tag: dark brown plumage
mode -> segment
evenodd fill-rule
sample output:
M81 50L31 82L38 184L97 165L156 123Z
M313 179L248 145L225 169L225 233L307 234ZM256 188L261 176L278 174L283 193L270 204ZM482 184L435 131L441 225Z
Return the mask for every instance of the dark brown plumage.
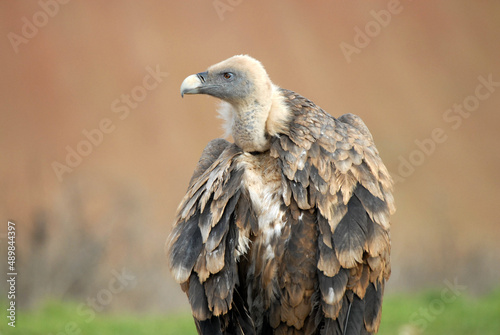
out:
M182 93L201 93L213 95L226 102L225 117L236 145L221 139L211 141L204 151L190 182L188 190L178 209L175 226L167 244L171 272L188 296L199 334L369 334L377 332L380 322L383 290L390 273L390 231L389 217L394 211L391 179L379 156L370 132L358 116L347 114L335 119L306 98L272 84L260 63L247 56L236 56L210 67L208 71L187 78L181 88Z

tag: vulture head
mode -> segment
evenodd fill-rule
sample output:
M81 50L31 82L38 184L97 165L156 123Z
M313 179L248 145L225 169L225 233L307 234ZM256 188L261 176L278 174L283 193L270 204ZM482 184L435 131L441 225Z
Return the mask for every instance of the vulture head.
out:
M262 152L268 150L270 145L270 137L287 129L289 112L282 102L282 98L278 91L278 87L273 84L261 63L250 56L244 55L238 55L211 66L206 71L188 76L181 85L181 97L185 94L206 94L221 99L223 103L219 111L226 123L225 127L228 135L232 135L236 144L245 152Z

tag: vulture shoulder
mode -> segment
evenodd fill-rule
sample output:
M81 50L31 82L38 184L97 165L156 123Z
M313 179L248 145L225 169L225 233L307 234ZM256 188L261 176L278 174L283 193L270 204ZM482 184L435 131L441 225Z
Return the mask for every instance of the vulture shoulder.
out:
M240 206L237 212L236 206L241 196L241 185L243 169L239 167L235 158L241 153L241 149L223 139L214 139L206 146L190 181L187 192L177 210L176 224L166 245L170 269L174 278L188 295L196 325L200 334L221 334L222 330L229 334L254 334L254 327L241 297L234 287L238 284L237 259L245 250L238 250L238 241L247 242L241 231L249 231L247 227L251 217L249 206ZM229 309L234 313L228 314Z
M392 194L392 180L378 153L367 127L360 118L352 114L347 114L335 119L309 100L291 91L281 89L285 103L294 115L287 134L282 134L274 139L269 153L278 159L283 173L283 202L288 205L295 202L301 211L311 210L315 212L318 232L317 249L317 271L321 309L326 317L324 323L325 334L336 333L342 334L352 327L361 327L370 333L377 332L380 321L383 289L390 274L390 228L389 217L395 210Z

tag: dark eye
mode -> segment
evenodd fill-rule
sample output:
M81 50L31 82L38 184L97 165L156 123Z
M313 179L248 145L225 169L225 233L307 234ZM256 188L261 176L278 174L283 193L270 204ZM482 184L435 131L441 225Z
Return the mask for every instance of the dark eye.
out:
M223 77L226 79L232 79L234 75L232 74L234 73L228 72L224 73L223 72Z

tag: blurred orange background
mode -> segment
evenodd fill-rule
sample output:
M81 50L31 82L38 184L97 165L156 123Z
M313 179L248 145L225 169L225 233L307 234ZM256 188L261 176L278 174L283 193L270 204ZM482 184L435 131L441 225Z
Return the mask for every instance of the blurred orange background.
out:
M184 78L235 54L248 54L262 61L274 83L304 95L336 117L348 112L360 115L371 130L382 157L396 181L395 197L398 210L392 221L392 253L393 273L386 292L444 286L445 280L465 285L470 294L485 293L499 283L500 274L500 220L498 215L500 152L498 125L500 121L500 2L493 0L479 2L450 0L437 2L402 0L354 2L346 1L317 2L224 0L175 2L157 1L44 1L0 2L1 68L0 163L0 206L2 255L6 249L7 219L17 223L18 302L22 307L35 306L48 297L73 299L83 302L101 292L117 273L126 272L133 281L107 304L106 309L157 310L188 309L187 300L168 274L163 246L197 160L208 140L222 136L221 122L216 116L217 100L206 96L180 98L179 87ZM7 274L6 261L2 260L0 268Z

